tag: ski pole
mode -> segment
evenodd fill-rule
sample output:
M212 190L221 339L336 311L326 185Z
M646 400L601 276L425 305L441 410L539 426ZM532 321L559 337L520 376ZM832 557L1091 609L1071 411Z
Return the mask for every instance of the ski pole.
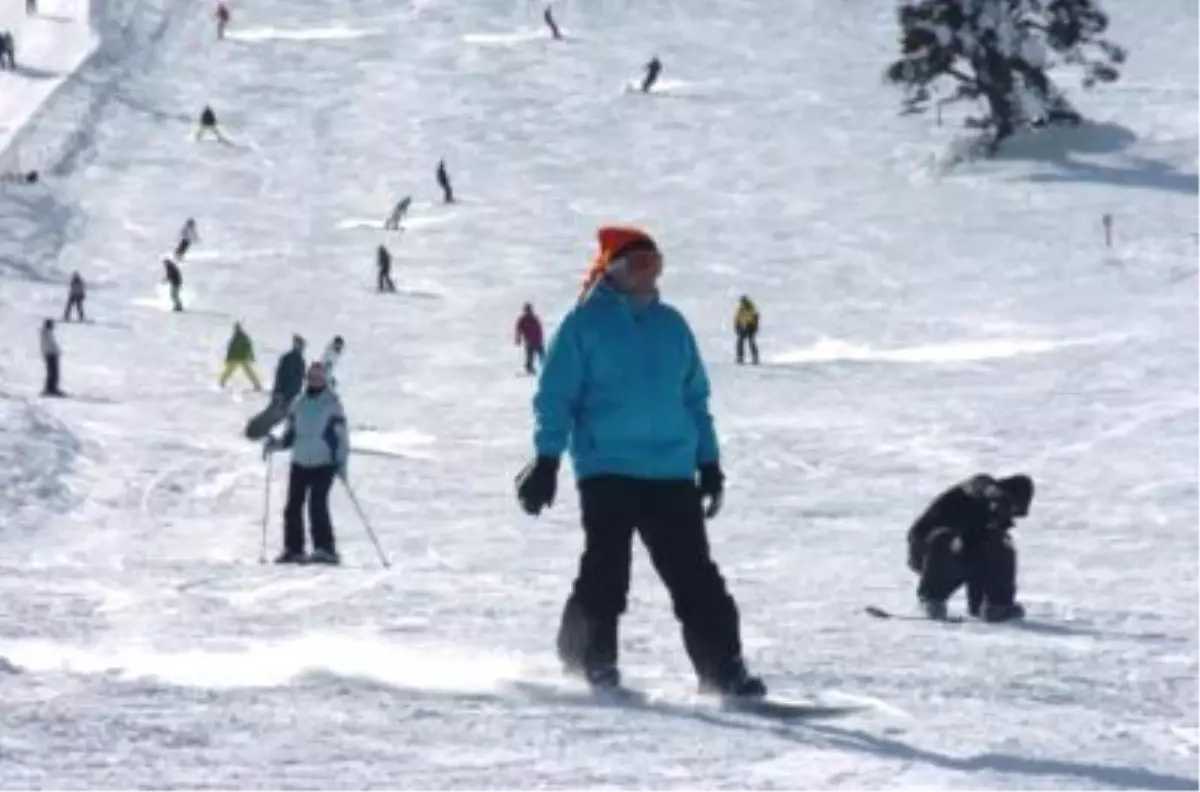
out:
M262 522L261 542L259 564L265 564L266 560L267 527L269 518L270 506L270 493L272 477L272 456L268 454L266 462L267 463L264 496L264 508Z
M362 524L377 551L382 565L386 568L391 567L387 558L362 508L354 491L346 479L341 479L353 505Z

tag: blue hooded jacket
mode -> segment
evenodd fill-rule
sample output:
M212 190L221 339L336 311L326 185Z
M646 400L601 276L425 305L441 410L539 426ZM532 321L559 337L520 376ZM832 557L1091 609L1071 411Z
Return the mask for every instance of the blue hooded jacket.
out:
M552 339L533 402L536 423L534 439L537 455L558 458L569 443L577 480L605 474L660 480L693 480L700 464L718 461L718 447L713 421L708 409L709 381L692 332L680 312L656 300L640 306L602 280L565 318Z

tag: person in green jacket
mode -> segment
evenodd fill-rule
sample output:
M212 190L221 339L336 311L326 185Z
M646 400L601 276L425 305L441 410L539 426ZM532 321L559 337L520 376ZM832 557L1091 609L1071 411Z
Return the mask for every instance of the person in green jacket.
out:
M225 387L229 379L237 368L241 368L256 390L262 390L262 386L254 367L255 360L252 342L250 338L239 323L235 323L232 336L228 344L224 367L219 381L221 388Z

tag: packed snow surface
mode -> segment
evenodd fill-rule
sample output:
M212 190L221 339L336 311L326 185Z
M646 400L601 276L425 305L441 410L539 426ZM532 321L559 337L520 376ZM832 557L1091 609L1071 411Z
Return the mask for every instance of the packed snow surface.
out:
M550 41L535 3L236 2L227 40L216 42L211 6L182 0L95 0L93 34L7 6L0 15L30 46L56 24L77 39L0 82L5 167L41 167L45 184L0 190L0 787L382 787L1195 788L1197 784L1197 5L1192 1L1112 2L1112 36L1132 52L1121 82L1074 98L1093 124L1012 141L991 162L963 162L956 119L906 118L880 73L898 49L892 4L859 0L702 0L673 4L563 2L554 9L569 38ZM644 223L665 251L664 296L689 316L709 364L728 487L725 511L711 525L713 552L741 608L747 662L781 695L867 704L853 716L788 725L699 707L668 601L639 549L621 653L627 679L664 697L647 709L593 706L570 694L533 696L516 681L556 682L553 635L581 542L569 465L555 507L535 521L515 507L511 480L530 453L531 389L511 337L520 305L531 300L551 328L575 298L600 222ZM350 481L394 566L382 568L344 490L332 498L342 569L259 566L266 465L241 428L264 400L239 379L222 393L214 381L235 319L251 333L265 377L298 331L314 356L336 332L348 341L337 373L355 441ZM1029 472L1039 484L1031 515L1016 531L1027 623L1000 626L871 620L864 604L911 612L914 581L904 565L904 530L937 492L975 471ZM39 323L61 314L72 270L89 282L88 324L60 323L65 400L40 399ZM184 263L186 313L169 312L160 265L186 216L196 217L201 237ZM741 293L762 310L762 366L735 366L730 325ZM374 247L385 240L395 256L396 295L374 292ZM276 459L269 495L268 555L279 547L283 459ZM234 145L192 140L196 115L210 103ZM461 202L443 207L432 170L444 156ZM630 91L653 54L665 63L659 91ZM380 229L395 201L416 196L404 232ZM20 128L26 118L97 39L100 49ZM46 15L85 16L84 8L42 0ZM1104 247L1102 214L1114 217L1114 247Z

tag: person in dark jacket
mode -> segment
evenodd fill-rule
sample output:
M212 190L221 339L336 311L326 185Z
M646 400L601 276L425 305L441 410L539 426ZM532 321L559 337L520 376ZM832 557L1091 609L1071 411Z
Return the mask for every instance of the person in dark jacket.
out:
M396 287L391 277L392 259L390 253L385 246L381 244L377 250L377 263L378 273L377 284L379 292L396 292Z
M563 37L559 28L554 19L551 6L547 5L544 10L543 16L543 20L550 30L553 39L560 41Z
M16 68L15 63L15 39L10 31L0 30L0 69L14 70Z
M45 382L42 396L60 397L66 395L59 389L60 365L61 349L55 337L53 320L45 319L40 332L40 349L45 365Z
M657 81L662 70L662 62L655 56L645 65L646 73L640 88L641 92L648 93Z
M443 190L444 203L450 204L455 202L454 193L448 175L444 158L438 161L436 172L436 179L439 186Z
M292 407L283 436L279 440L270 435L264 444L264 456L279 450L291 449L292 456L284 518L284 550L275 563L313 563L336 564L340 562L328 507L328 498L335 476L345 481L350 447L346 417L339 397L327 386L323 364L315 361L308 370L306 390ZM307 499L313 552L306 556L303 517L304 504Z
M541 323L535 313L531 304L526 303L515 327L515 345L523 345L525 353L525 372L531 375L535 373L535 361L542 362L545 356L543 330Z
M767 690L761 680L749 674L743 661L738 610L710 553L705 520L718 515L724 490L716 431L708 407L710 386L695 339L683 315L660 301L656 285L663 263L652 237L637 228L605 227L598 232L600 250L579 303L563 320L552 340L534 400L536 457L517 477L517 497L523 509L534 516L554 502L559 459L569 444L580 495L585 546L571 594L565 604L556 646L566 670L601 688L618 685L618 621L627 604L633 534L637 531L670 595L701 690L726 696L763 696Z
M412 196L406 196L395 205L392 212L385 221L384 226L384 230L400 230L400 224L407 214L412 203Z
M201 112L195 136L196 141L201 140L206 133L210 133L220 142L228 144L228 140L220 130L215 113L210 106L205 105Z
M300 335L294 335L291 348L288 352L281 356L277 364L272 393L272 400L285 407L290 406L304 386L306 362L304 357L305 341Z
M70 321L70 315L73 308L75 309L79 321L86 321L84 314L83 305L86 294L84 281L78 272L74 272L70 280L69 289L68 301L64 310L63 321Z
M164 280L170 285L170 295L173 305L173 310L177 312L183 311L183 306L180 298L180 294L183 283L182 275L180 270L176 263L170 258L165 258L163 262L166 274Z
M759 327L759 314L756 307L747 296L743 295L740 299L738 308L735 314L734 326L736 337L736 359L738 364L744 364L744 349L748 344L751 354L751 360L754 365L759 365L759 353L756 338Z
M174 251L174 258L181 262L194 242L199 241L197 225L194 218L188 217L179 234L179 240Z
M919 576L917 595L929 618L944 619L947 615L947 601L962 586L966 584L969 614L995 622L1023 618L1025 609L1016 601L1016 554L1009 532L1015 520L1027 516L1034 492L1034 484L1029 476L1021 474L998 480L987 474L978 474L941 494L911 526L907 535L909 568Z

